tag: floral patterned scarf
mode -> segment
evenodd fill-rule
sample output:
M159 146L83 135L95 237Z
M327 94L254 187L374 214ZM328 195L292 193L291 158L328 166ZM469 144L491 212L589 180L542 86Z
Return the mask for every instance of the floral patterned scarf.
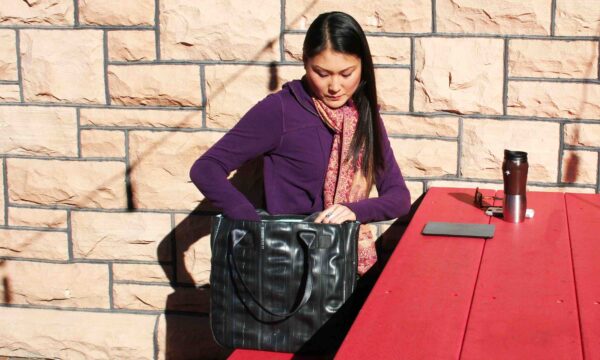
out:
M362 151L354 165L351 160L351 151L350 147L358 122L358 112L352 101L338 109L331 109L321 100L313 98L318 113L325 124L334 131L333 142L324 183L324 207L327 208L333 204L353 202L368 198L370 190L366 179L360 170L363 159ZM360 225L358 248L358 275L363 275L377 260L374 237L368 224Z

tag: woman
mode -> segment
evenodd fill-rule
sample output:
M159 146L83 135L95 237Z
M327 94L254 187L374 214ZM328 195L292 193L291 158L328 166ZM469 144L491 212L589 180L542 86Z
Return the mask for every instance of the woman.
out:
M394 156L378 111L376 88L373 64L366 37L359 24L349 15L339 12L323 13L312 23L307 32L303 48L303 59L306 75L301 79L285 84L282 90L265 98L253 107L226 135L195 162L189 176L203 194L229 218L259 220L253 205L227 180L228 174L250 159L263 155L266 210L272 214L319 214L314 221L335 224L350 220L357 220L362 223L387 220L406 214L410 206L410 196ZM364 225L359 236L359 275L367 271L376 261L374 238ZM377 187L379 197L367 198L373 185Z

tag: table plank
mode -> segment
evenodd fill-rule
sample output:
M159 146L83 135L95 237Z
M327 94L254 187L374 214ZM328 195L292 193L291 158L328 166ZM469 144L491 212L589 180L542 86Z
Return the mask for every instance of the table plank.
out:
M584 354L586 359L600 359L600 286L597 282L600 278L600 195L594 194L566 194L566 201L570 234L577 295L579 307L583 347Z
M473 205L474 189L457 189L431 188L427 194L365 303L336 356L340 359L387 359L391 358L426 359L458 358L468 315L484 243L483 239L420 235L424 225L429 221L442 221L488 223L490 219L481 210Z
M528 207L535 209L535 217L517 225L495 218L491 222L497 226L495 237L486 243L466 333L461 359L582 359L582 352L566 211L564 195L560 193L543 193L529 192L528 197Z
M266 359L279 360L288 360L295 359L294 354L290 353L282 353L263 351L256 350L252 350L238 349L233 352L228 358L228 360L262 360Z

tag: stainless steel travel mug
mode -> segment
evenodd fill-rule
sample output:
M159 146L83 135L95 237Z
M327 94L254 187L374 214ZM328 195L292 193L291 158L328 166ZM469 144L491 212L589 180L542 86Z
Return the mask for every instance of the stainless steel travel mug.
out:
M528 169L527 152L519 151L504 150L504 160L502 165L504 189L503 219L508 222L515 223L522 222L525 218L525 214L527 207L526 192L526 188Z

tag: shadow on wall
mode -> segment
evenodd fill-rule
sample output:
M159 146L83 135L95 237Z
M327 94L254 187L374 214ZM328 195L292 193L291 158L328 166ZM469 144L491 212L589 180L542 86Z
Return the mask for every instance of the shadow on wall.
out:
M580 156L575 152L571 152L566 160L565 171L563 175L563 179L558 179L559 182L563 181L567 183L575 183L577 180L578 173L580 166ZM593 65L594 65L591 61L586 70L584 78L587 79L594 79L598 75L600 76L600 69L597 68L598 74L593 74L592 75ZM583 114L583 109L588 98L588 92L587 87L584 87L584 91L582 96L580 108L578 112L579 114ZM574 127L574 132L572 138L572 143L575 145L579 144L580 138L580 127ZM595 32L600 34L600 22ZM600 168L596 170L600 173ZM598 189L599 184L596 184Z
M196 242L210 234L211 222L211 216L217 213L208 200L203 200L194 210L167 235L163 238L158 247L157 252L157 258L165 258L164 254L171 254L172 261L168 263L161 262L164 271L174 291L167 298L165 306L166 334L164 334L165 344L164 354L166 360L185 359L223 359L228 357L232 351L221 347L214 341L211 333L209 321L210 289L208 285L197 287L193 276L185 264L185 254ZM234 186L246 196L255 207L264 208L264 196L262 176L262 159L254 159L243 165L230 180ZM191 304L191 311L185 309Z

